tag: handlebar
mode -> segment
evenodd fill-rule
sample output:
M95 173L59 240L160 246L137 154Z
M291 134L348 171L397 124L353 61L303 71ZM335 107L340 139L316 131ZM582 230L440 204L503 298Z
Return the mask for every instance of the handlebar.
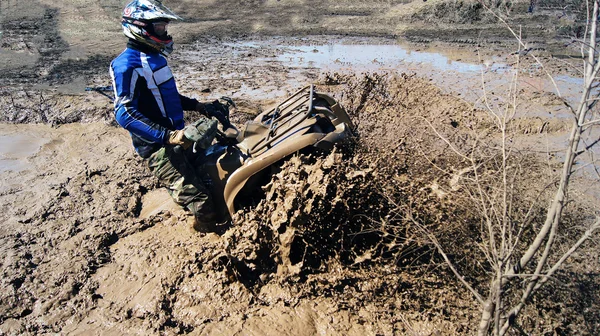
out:
M111 86L99 86L95 87L86 87L85 90L86 92L90 92L91 91L96 92L104 96L110 100L112 102L114 102L115 98L112 96L106 93L107 92L113 92L113 87Z
M215 138L217 141L217 143L228 146L238 144L239 142L237 138L238 133L239 135L239 130L235 129L236 131L236 136L234 137L227 136L227 134L221 130L217 129L215 134ZM182 145L176 145L173 149L175 153L180 154L184 151L184 149ZM197 153L197 151L196 147L198 143L199 142L194 142L192 145L192 149L193 153Z

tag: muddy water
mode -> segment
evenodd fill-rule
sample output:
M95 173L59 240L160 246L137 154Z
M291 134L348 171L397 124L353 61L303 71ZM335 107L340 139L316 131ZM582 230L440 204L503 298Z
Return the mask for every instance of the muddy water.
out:
M509 51L483 54L483 48L442 46L422 47L408 46L393 39L377 38L334 37L330 39L315 36L297 39L283 37L266 39L234 40L227 43L198 43L189 50L181 50L176 57L185 66L180 72L186 85L191 89L229 86L230 91L209 93L205 98L215 98L222 94L230 96L236 100L260 101L259 105L267 101L276 101L310 83L324 83L323 74L333 72L345 74L378 73L400 74L404 73L427 79L444 92L461 98L478 108L501 115L512 98L508 94L513 83L517 82L516 89L519 93L515 118L523 120L526 135L517 146L521 149L536 152L559 152L564 150L568 137L569 122L572 115L560 97L573 106L578 105L583 80L560 71L551 57L541 60L549 63L545 69L528 55L517 56ZM585 165L598 155L597 150L581 161ZM545 71L552 71L557 74L550 78ZM545 130L548 134L540 138L539 133ZM547 123L553 124L553 129L548 131ZM587 167L586 174L591 174L591 166Z
M264 94L275 95L281 92L281 87L299 87L314 80L320 73L331 72L356 74L370 72L397 74L408 73L427 78L444 92L460 97L484 110L491 110L501 116L510 97L507 92L515 82L522 99L518 100L518 108L515 117L530 120L553 120L564 125L562 130L549 130L543 137L533 129L513 145L522 150L543 153L562 153L568 144L568 129L572 115L559 98L561 97L572 106L577 106L582 92L583 79L564 74L553 75L537 62L523 62L526 58L522 56L518 59L509 53L483 56L474 48L433 47L420 49L402 44L390 39L367 39L353 38L342 38L325 41L308 38L294 41L287 39L243 42L227 44L240 55L261 55L253 62L279 66L287 72L285 80L269 93L261 91L262 87L249 87L245 84L238 93L246 93L255 97ZM600 151L597 146L588 150L587 155L581 156L578 164L583 186L598 179L593 163ZM595 181L590 188L582 188L587 196L596 200L600 199L600 189ZM588 139L597 139L600 135L600 130L589 129L586 135Z
M515 117L542 120L550 119L567 124L572 114L559 97L563 97L572 106L577 106L581 92L582 79L565 74L556 75L551 79L540 65L523 55L516 64L517 57L509 52L483 55L475 48L438 47L418 48L400 44L397 40L378 38L334 38L327 40L321 37L311 37L296 39L282 37L265 40L241 40L217 45L218 52L199 43L193 50L185 50L179 56L182 63L188 64L183 75L189 83L197 87L211 86L211 83L224 82L231 84L232 90L223 93L236 99L261 100L277 100L305 85L322 81L323 73L332 72L351 74L370 73L374 72L396 74L407 73L428 79L444 92L461 98L484 110L491 109L496 113L502 113L507 101L512 100L508 95L512 82L518 81L517 89L522 99L518 100L517 113ZM532 141L527 143L528 147L548 148L552 151L562 149L567 139L567 132L543 139L543 143ZM208 72L204 69L209 63L213 66L222 62L219 73Z
M468 63L459 61L453 61L449 58L439 53L414 51L400 45L391 44L387 45L335 44L327 45L295 46L276 58L281 62L293 67L315 67L330 71L349 70L353 71L360 70L367 70L374 71L406 68L415 65L428 64L441 71L453 71L461 73L479 73L483 70L500 71L506 68L506 64L493 62L489 65Z
M185 71L190 82L198 86L214 81L225 81L238 84L228 94L234 98L277 99L309 83L314 83L323 72L356 73L375 72L396 74L405 73L413 74L430 80L444 91L461 97L482 107L483 96L497 95L508 87L517 74L522 89L531 92L545 92L563 97L572 104L576 104L579 98L581 79L562 74L554 76L553 81L543 74L544 69L534 62L516 64L516 56L506 52L482 56L477 48L455 47L438 47L418 48L401 44L395 39L339 37L330 39L311 37L296 39L282 37L265 40L240 40L217 45L216 49L225 49L217 52L207 46L196 44L194 50L184 50L178 57L185 63L192 64ZM550 112L554 117L569 117L562 106L541 106L525 102L521 107L530 116L547 117ZM218 73L206 72L207 64L222 63Z
M27 160L28 157L37 153L43 145L50 141L42 135L39 135L40 128L45 128L45 126L38 127L34 126L26 126L0 125L0 173L8 171L17 172L27 168L28 161ZM31 136L32 132L30 132L32 128L36 129L35 136Z

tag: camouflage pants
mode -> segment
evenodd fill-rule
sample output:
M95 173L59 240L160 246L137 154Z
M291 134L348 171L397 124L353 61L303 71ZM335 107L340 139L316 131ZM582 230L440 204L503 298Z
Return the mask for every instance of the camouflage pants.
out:
M153 174L158 178L163 185L167 187L169 193L177 204L185 207L194 214L197 220L204 221L210 221L214 220L214 212L212 200L209 191L202 182L200 172L196 167L193 157L188 157L185 151L175 152L172 146L166 146L152 154L148 159L148 165Z

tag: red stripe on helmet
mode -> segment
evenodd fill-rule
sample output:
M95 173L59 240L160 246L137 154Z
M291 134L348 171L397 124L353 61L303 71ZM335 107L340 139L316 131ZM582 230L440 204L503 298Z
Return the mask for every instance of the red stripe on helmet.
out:
M167 44L172 42L172 40L162 40L153 36L149 34L145 34L148 36L154 41L161 44Z

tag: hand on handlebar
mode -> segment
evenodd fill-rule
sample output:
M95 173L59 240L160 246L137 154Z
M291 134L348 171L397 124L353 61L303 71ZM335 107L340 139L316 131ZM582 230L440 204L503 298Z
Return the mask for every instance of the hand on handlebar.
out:
M235 126L231 125L232 126L228 128L223 131L223 135L227 138L231 139L235 139L238 137L239 133L239 131Z
M228 105L220 103L217 99L211 103L198 103L196 107L197 111L204 114L208 117L214 117L222 124L224 129L231 127L231 123L229 122L228 117L229 112L228 109Z
M176 130L174 131L170 131L168 138L166 142L167 144L172 145L179 145L186 149L191 145L193 144L193 141L192 141L185 136L184 131L185 130Z

